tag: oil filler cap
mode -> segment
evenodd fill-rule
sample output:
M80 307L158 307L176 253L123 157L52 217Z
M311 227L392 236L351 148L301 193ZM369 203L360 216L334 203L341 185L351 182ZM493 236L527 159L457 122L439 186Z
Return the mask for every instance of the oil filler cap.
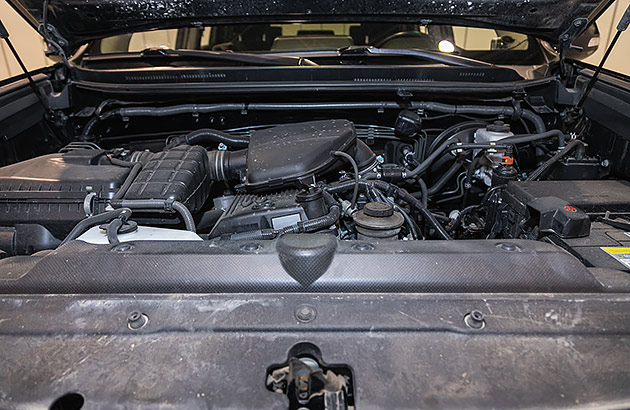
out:
M394 209L392 205L388 203L382 202L372 202L365 204L363 210L365 215L373 217L388 217L394 215Z

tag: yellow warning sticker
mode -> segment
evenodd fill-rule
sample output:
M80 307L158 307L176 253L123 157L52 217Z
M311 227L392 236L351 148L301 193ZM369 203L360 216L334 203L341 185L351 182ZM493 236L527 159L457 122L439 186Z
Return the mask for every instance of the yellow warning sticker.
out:
M627 268L630 269L630 247L602 247L601 249L616 259Z

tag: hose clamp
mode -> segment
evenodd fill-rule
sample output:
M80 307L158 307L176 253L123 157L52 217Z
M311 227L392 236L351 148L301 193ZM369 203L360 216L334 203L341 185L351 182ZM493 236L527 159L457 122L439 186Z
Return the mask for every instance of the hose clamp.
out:
M86 215L86 217L91 217L94 213L93 204L94 206L94 199L97 195L96 193L92 191L92 187L90 185L88 188L87 186L88 193L84 199L83 204L83 209Z
M173 205L175 201L175 199L173 198L169 198L164 201L164 208L165 212L172 213L174 212Z

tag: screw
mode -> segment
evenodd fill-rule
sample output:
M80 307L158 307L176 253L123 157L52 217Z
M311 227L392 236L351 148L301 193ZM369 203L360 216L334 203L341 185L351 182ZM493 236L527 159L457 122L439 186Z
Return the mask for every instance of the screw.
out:
M518 250L519 249L517 245L513 243L509 242L503 242L505 243L500 243L496 246L503 250L510 252L513 252Z
M383 164L385 161L384 157L381 155L380 155L376 157L376 159L379 164Z
M582 25L582 21L580 20L575 20L573 23L575 27L580 27Z
M374 249L374 246L371 244L366 242L362 242L362 243L353 244L351 248L354 250L361 251L369 251Z
M128 325L129 329L133 330L137 330L145 326L148 322L148 316L138 311L132 311L128 316Z
M604 159L601 163L601 166L605 168L607 168L610 164L609 160L608 159Z
M125 252L133 249L134 247L134 245L130 243L121 243L111 248L111 251L114 252Z
M484 317L485 317L483 313L477 310L474 310L464 316L464 323L469 327L473 329L481 329L485 327L485 322Z
M315 308L309 305L299 305L295 311L295 316L298 321L306 323L313 321L316 317L316 312Z
M240 247L242 251L250 252L254 252L259 250L262 249L262 245L261 245L257 243L248 243Z

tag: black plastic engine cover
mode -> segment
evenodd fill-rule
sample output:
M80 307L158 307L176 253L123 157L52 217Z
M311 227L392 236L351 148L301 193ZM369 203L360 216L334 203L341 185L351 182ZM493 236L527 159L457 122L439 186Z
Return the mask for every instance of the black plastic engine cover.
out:
M331 156L332 151L343 151L353 155L356 148L356 132L352 122L345 120L324 120L284 125L254 132L250 138L247 166L247 176L246 181L243 185L248 191L268 190L289 185L297 185L298 181L328 172L343 164L341 159Z
M125 199L131 200L138 199L172 199L183 203L193 212L198 211L203 205L209 195L210 185L208 170L208 159L207 152L203 147L197 146L182 145L169 150L157 153L145 164L125 195Z

